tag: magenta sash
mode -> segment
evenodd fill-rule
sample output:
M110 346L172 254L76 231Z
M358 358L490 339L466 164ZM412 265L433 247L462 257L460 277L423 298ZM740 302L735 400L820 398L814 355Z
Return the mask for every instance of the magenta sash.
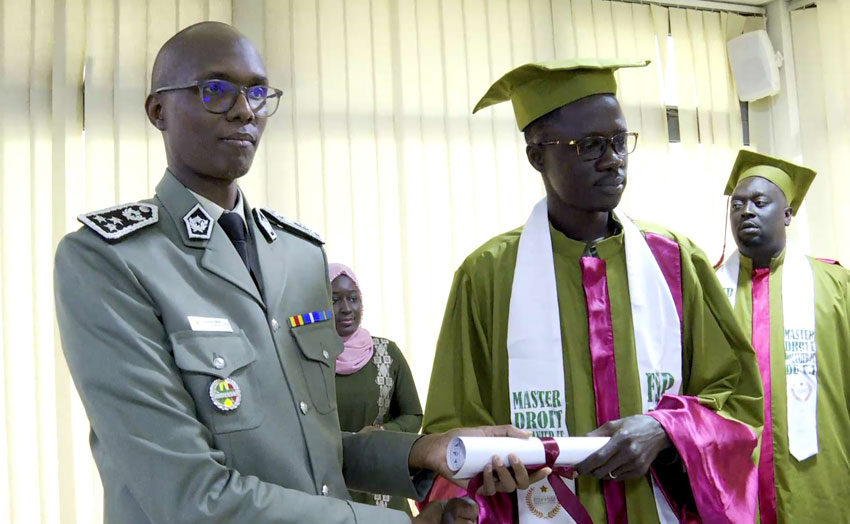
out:
M765 421L762 436L762 444L760 452L758 472L758 494L761 523L766 524L773 524L777 523L773 441L772 428L772 412L770 350L770 297L769 286L770 268L757 268L753 270L752 291L753 312L752 319L752 344L755 350L764 388L764 415Z
M606 264L603 259L591 257L582 257L580 261L587 308L589 345L591 357L596 411L597 426L620 418L619 403L612 322L607 280ZM623 483L612 480L603 480L603 492L609 524L627 524L625 487Z

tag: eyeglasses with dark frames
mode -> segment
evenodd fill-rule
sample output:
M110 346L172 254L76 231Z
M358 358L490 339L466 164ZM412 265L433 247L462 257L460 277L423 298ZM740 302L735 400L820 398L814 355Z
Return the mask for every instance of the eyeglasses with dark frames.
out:
M634 132L625 132L609 137L597 136L595 135L567 141L556 140L552 141L539 142L538 145L561 145L574 147L579 158L585 161L592 161L601 158L606 152L609 145L618 156L624 157L633 152L636 148L638 133Z
M177 90L197 88L204 108L209 112L217 114L225 113L234 107L239 94L243 94L250 108L257 117L271 117L276 111L283 93L281 90L265 85L244 86L230 81L219 79L205 79L182 85L161 87L155 90L156 94Z

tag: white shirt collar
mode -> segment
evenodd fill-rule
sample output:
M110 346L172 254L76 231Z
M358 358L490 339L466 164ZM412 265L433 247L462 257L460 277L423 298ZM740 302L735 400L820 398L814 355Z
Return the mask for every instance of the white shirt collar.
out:
M226 210L222 207L208 199L191 190L189 190L215 222L217 221ZM235 207L230 211L238 214L247 225L244 213L243 197L240 189L237 189L237 199Z

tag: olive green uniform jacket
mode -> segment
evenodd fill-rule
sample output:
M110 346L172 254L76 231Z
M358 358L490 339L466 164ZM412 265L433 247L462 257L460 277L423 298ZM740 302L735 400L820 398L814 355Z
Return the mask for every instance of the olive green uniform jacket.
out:
M417 436L380 431L362 435L340 434L334 385L334 362L342 347L332 320L291 327L290 316L332 309L326 259L321 243L299 228L271 220L245 206L246 221L261 270L261 294L223 229L213 223L210 239L192 239L186 217L199 201L168 171L148 203L158 207L159 221L110 242L87 227L66 236L57 249L55 275L57 313L64 353L91 424L90 444L104 485L106 523L410 523L409 517L401 512L350 502L347 487L420 499L430 487L431 476L408 470L407 457ZM240 388L241 402L237 409L226 413L213 406L209 388L215 379L231 378ZM193 326L189 316L211 319Z

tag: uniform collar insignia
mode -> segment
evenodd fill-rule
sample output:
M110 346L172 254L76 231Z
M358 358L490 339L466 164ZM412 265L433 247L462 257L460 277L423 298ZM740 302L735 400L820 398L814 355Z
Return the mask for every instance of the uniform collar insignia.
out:
M290 232L306 238L320 244L324 244L324 240L322 236L296 221L290 219L272 210L261 208L262 213L274 224Z
M131 204L124 204L85 214L79 215L78 220L108 241L115 242L132 233L150 225L157 223L158 219L158 207L151 204L133 203Z
M211 217L200 204L197 204L182 218L186 228L186 232L189 239L209 240L211 236L213 227L213 221Z
M276 240L277 236L274 230L264 214L258 208L254 208L252 212L255 219L267 241L270 243Z

